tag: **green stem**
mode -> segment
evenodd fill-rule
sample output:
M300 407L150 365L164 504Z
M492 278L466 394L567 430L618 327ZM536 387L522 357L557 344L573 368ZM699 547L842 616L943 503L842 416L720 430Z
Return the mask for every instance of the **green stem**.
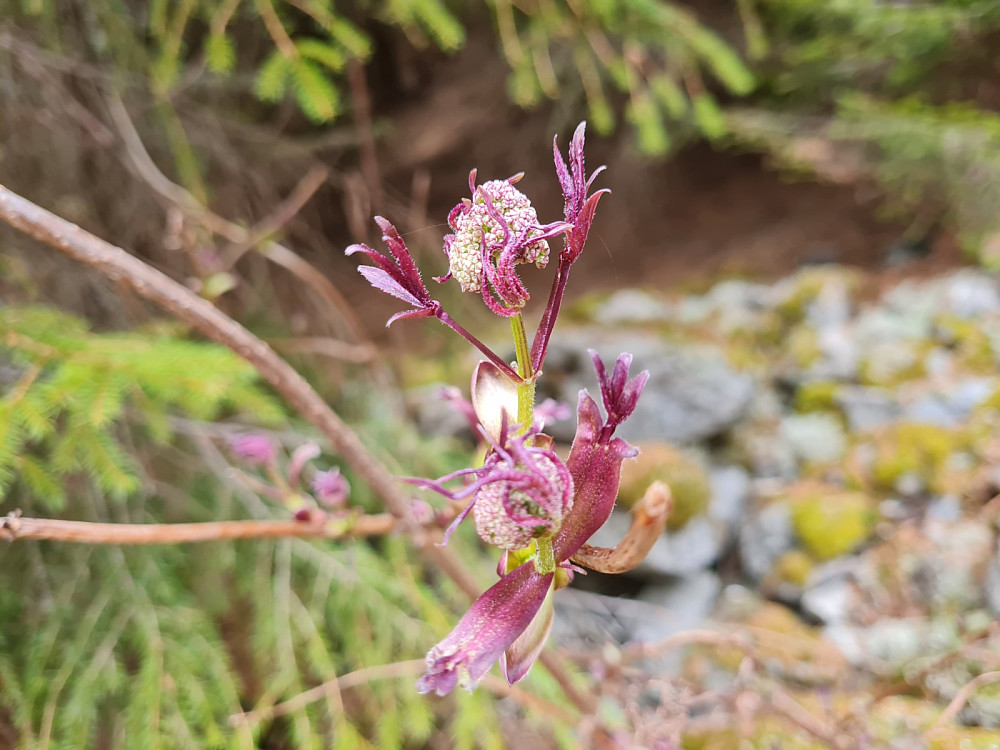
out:
M536 539L537 553L535 560L535 567L537 572L541 575L546 575L555 571L556 567L554 556L553 546L551 537L540 537Z
M534 373L531 361L530 349L522 316L518 314L510 318L519 374L526 382L518 384L518 412L517 419L520 426L520 434L526 433L533 423L533 415L535 391L535 385L533 379Z

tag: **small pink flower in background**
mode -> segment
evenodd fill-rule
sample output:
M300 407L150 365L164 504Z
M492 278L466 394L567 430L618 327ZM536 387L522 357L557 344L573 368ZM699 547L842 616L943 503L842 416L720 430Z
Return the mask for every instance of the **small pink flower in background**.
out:
M572 410L569 404L568 404L549 398L534 407L534 417L540 429L544 429L545 425L555 421L559 421L569 419L572 415Z
M349 484L338 468L334 468L330 470L317 472L311 484L314 495L319 502L328 508L339 508L346 504L350 489Z
M258 434L247 434L234 437L230 440L230 446L233 452L240 458L252 464L259 465L273 464L277 457L277 446L269 437Z

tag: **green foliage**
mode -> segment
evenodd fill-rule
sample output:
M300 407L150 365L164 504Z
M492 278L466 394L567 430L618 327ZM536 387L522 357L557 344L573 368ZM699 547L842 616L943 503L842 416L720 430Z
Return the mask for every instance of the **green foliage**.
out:
M255 541L127 548L18 541L0 557L0 714L24 747L193 748L311 747L394 748L410 746L505 747L494 699L487 691L437 702L415 693L423 653L449 631L468 602L449 584L423 573L404 537L353 542ZM227 473L228 461L205 436L191 441L170 431L172 411L208 420L238 412L255 422L287 421L273 399L261 390L253 370L225 349L184 339L160 326L128 333L94 333L74 317L39 307L0 307L1 442L5 452L5 509L19 508L28 516L48 515L72 487L71 515L90 520L159 522L268 518L270 508ZM380 415L378 399L349 394L356 410L369 418L367 437L393 465L434 476L468 463L467 451L432 440ZM371 667L387 667L381 673L272 717L271 708L335 677ZM494 562L481 559L473 529L461 529L450 544L488 578ZM560 686L543 674L528 678L525 688L548 701L560 701ZM363 507L375 506L368 488L344 466L353 488L352 501ZM526 718L548 731L553 717L531 714ZM259 713L245 722L230 719L250 708ZM93 481L74 481L81 471Z
M496 0L495 9L500 39L512 70L510 89L513 100L527 107L546 97L555 99L577 88L586 100L592 123L599 132L608 132L615 124L610 98L626 95L625 115L637 130L640 146L648 153L664 153L672 143L669 131L676 128L681 134L695 129L711 139L726 133L727 127L716 102L702 78L707 73L729 93L746 95L754 86L754 78L731 48L687 11L674 4L641 0L591 0L549 3L531 13L521 13L510 0Z
M911 217L910 235L922 239L941 223L957 230L963 244L986 264L1000 266L1000 220L996 210L1000 197L1000 144L996 136L1000 119L990 98L982 94L998 74L995 37L1000 27L1000 5L992 0L933 0L917 3L891 3L878 0L843 0L824 4L807 0L744 0L740 10L748 36L754 33L760 96L755 111L729 111L727 121L740 140L774 152L784 164L841 183L875 180L883 190L890 213Z
M81 472L110 496L123 497L139 488L139 471L129 443L133 438L123 427L128 408L155 441L163 443L172 435L168 415L172 411L200 419L212 419L223 413L239 412L256 422L273 423L283 418L279 404L258 386L256 373L243 361L223 347L181 339L159 331L93 334L76 318L42 307L0 307L0 362L7 361L14 376L10 385L0 391L0 491L9 490L15 480L54 510L62 507L65 497L63 485L72 476Z

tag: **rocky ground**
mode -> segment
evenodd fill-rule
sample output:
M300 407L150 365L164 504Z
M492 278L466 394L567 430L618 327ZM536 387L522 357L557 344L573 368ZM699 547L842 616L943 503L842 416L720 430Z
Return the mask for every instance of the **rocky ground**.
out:
M639 411L625 426L625 436L644 450L628 470L620 506L594 542L613 546L628 525L628 509L653 479L664 479L674 491L676 509L667 532L641 567L626 577L588 576L557 598L556 640L570 650L600 652L604 669L642 644L661 644L693 629L752 637L754 649L745 651L756 677L732 687L748 664L725 649L670 651L669 658L639 659L629 684L663 677L682 678L691 696L725 689L773 703L771 690L789 690L832 735L790 719L785 729L758 722L743 733L761 747L827 747L838 732L852 746L1000 748L1000 687L987 674L999 668L1000 560L997 543L1000 467L1000 279L979 270L962 269L928 280L907 280L866 300L857 273L837 266L813 266L771 285L727 280L698 295L672 297L631 289L578 301L558 334L541 387L544 394L573 404L579 387L594 386L585 349L593 347L608 358L628 350L652 374ZM732 721L713 722L708 711L703 732L682 731L685 747L735 747ZM958 695L947 729L927 730ZM556 437L571 438L572 423L555 424ZM976 689L960 693L976 677Z

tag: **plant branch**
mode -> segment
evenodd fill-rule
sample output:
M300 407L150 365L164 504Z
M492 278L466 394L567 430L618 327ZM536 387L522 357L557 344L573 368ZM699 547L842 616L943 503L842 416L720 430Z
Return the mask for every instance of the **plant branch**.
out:
M167 524L138 524L104 523L50 519L26 518L13 513L0 518L0 538L9 541L29 539L88 544L133 545L186 544L229 539L311 537L335 539L368 537L390 533L397 528L398 520L389 514L363 515L356 518L333 519L325 523L311 523L292 520L257 520Z

